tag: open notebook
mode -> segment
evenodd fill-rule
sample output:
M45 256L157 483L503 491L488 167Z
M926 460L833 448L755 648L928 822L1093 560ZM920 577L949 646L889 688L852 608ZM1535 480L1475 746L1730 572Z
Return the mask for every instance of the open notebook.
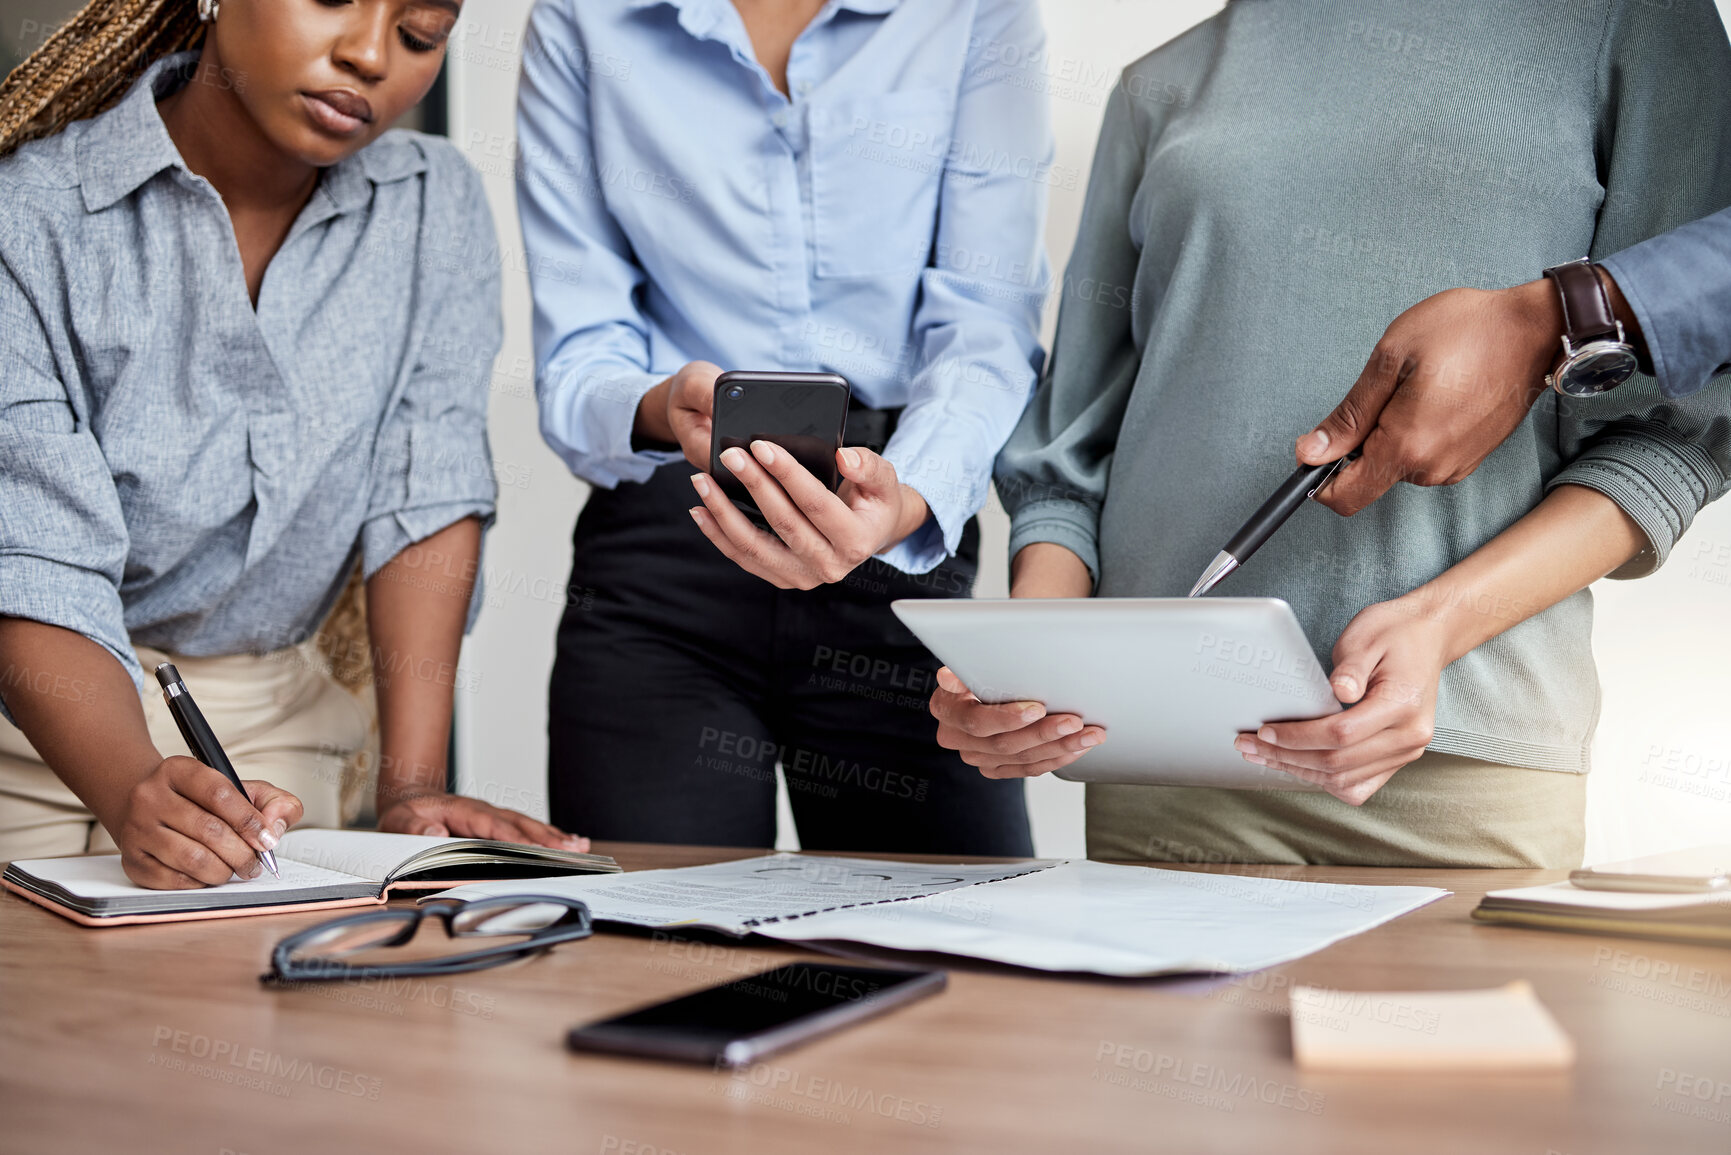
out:
M118 855L23 860L11 862L0 876L1 886L83 925L98 926L214 918L384 903L391 890L440 889L461 883L616 872L621 868L609 857L489 840L418 836L354 830L301 829L285 834L275 852L282 879L268 875L199 890L167 891L141 888L126 878Z

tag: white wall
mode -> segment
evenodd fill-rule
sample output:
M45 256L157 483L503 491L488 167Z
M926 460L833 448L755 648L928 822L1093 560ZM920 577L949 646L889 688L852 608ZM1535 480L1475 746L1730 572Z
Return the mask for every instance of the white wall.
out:
M466 13L451 52L451 135L484 174L508 264L505 282L506 337L491 408L494 451L501 481L500 521L489 540L486 570L492 591L479 626L464 650L470 689L459 700L461 785L491 801L545 814L546 689L570 556L568 539L585 490L540 441L532 396L527 290L509 172L517 51L530 0L493 0ZM1590 791L1588 859L1596 860L1731 836L1731 501L1708 509L1662 573L1639 583L1601 583L1595 642L1606 697ZM1132 5L1116 0L1052 0L1046 6L1059 169L1081 173L1073 188L1054 188L1047 248L1058 269L1068 257L1081 209L1085 179L1109 81L1121 66L1221 8L1221 0L1168 0ZM1029 783L1037 851L1045 856L1082 854L1081 786L1048 777ZM1005 523L994 503L985 520L981 596L1005 593ZM784 799L781 844L794 845ZM1722 14L1731 13L1731 0L1718 0Z

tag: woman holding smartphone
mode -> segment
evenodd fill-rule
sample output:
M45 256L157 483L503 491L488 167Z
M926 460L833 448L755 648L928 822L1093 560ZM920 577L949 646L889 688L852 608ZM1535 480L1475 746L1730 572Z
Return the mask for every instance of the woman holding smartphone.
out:
M1183 596L1228 536L1293 469L1293 443L1329 411L1402 304L1457 284L1493 288L1532 282L1542 269L1622 248L1731 202L1731 47L1711 5L1665 8L1608 0L1541 9L1487 2L1452 5L1441 38L1391 32L1436 27L1429 5L1345 0L1285 4L1235 0L1220 14L1129 67L1107 110L1069 281L1133 285L1128 309L1066 294L1050 372L1000 461L997 484L1012 515L1013 596ZM1638 577L1660 566L1697 511L1731 485L1731 401L1722 390L1668 403L1648 377L1587 401L1544 393L1525 422L1472 476L1449 488L1401 487L1350 520L1305 507L1215 594L1285 598L1293 606L1347 709L1324 720L1274 723L1235 738L1245 760L1297 774L1327 793L1090 784L1087 797L1089 853L1102 858L1564 868L1581 862L1589 746L1598 710L1588 585L1603 576ZM995 779L1043 773L1071 764L1111 734L1032 703L985 706L946 670L931 701L940 740ZM1546 280L1523 305L1561 338L1562 300Z
M550 692L550 791L555 822L576 814L600 837L768 846L780 764L805 847L1020 854L1031 848L1020 782L986 782L933 742L923 710L937 663L892 616L894 598L967 596L976 570L973 518L988 493L991 462L1022 411L1041 357L1036 332L1046 279L1040 237L1052 149L1040 69L1044 40L1034 0L923 4L890 0L540 0L531 18L519 103L519 196L534 296L537 378L544 437L593 491L577 523L573 572ZM713 386L720 369L841 373L856 399L834 494L767 441L729 451L722 463L748 487L766 522L754 526L708 477Z
M582 846L551 826L444 791L452 683L482 536L495 496L484 422L488 374L500 337L495 241L478 180L448 143L385 128L422 98L436 77L458 3L439 0L93 0L0 88L0 605L0 701L16 726L0 720L0 860L119 848L127 875L144 887L189 888L257 875L257 856L298 820L338 826L341 768L368 736L359 708L328 676L310 639L359 563L365 576L382 745L377 807L381 829ZM246 782L250 804L215 770L191 758L144 667L173 659Z

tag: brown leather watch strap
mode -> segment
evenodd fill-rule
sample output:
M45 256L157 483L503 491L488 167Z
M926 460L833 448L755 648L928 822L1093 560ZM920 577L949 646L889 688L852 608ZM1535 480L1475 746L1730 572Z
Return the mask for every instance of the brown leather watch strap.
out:
M1544 275L1552 279L1561 295L1565 326L1564 334L1571 346L1578 347L1588 342L1616 337L1618 326L1610 300L1590 260L1580 260L1544 270Z

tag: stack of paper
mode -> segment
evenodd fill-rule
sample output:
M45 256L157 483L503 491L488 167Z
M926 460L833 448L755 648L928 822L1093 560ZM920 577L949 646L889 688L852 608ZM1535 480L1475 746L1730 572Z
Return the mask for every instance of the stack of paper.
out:
M1302 957L1443 897L1448 891L1423 887L1337 885L1078 861L987 866L934 866L865 859L810 857L780 854L715 865L600 877L483 884L443 892L452 897L541 892L581 897L598 919L652 927L698 927L736 934L753 933L815 945L848 942L912 951L940 952L1050 971L1086 972L1126 977L1199 972L1246 972Z
M1731 893L1720 891L1693 893L1663 893L1588 889L1565 882L1489 892L1472 914L1476 920L1557 929L1731 943Z

